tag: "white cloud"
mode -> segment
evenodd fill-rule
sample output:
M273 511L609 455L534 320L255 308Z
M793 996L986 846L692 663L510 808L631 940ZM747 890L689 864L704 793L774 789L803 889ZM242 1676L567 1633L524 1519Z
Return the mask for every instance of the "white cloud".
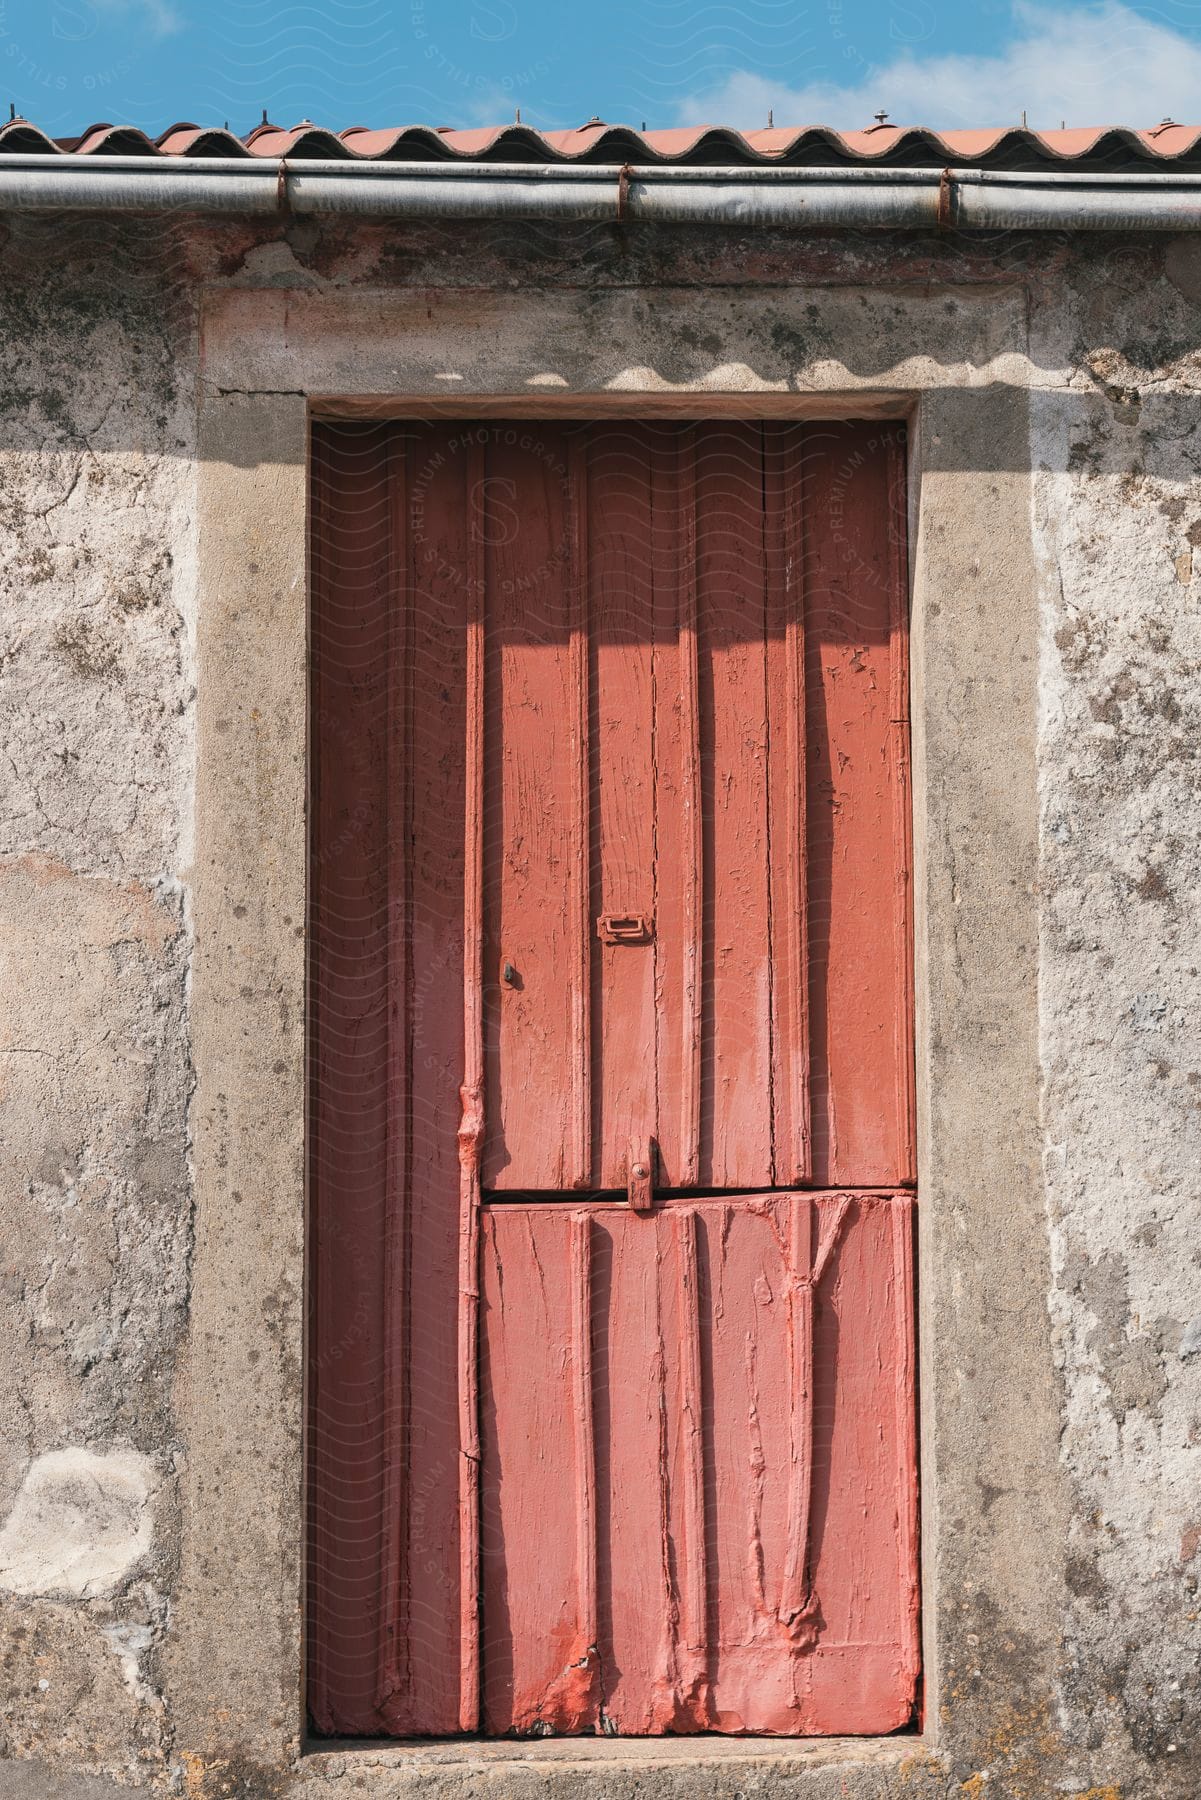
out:
M183 21L175 7L169 0L95 0L99 11L112 15L140 17L155 38L169 36L182 28Z
M1194 124L1201 109L1201 44L1171 28L1143 17L1118 1L1062 9L1016 0L1011 39L992 55L958 55L905 51L876 65L863 58L864 75L849 86L823 80L792 86L738 70L717 87L680 104L679 121L684 124L719 122L746 129L763 128L771 108L776 125L827 124L842 129L864 129L878 110L886 109L893 124L924 124L943 129L1020 124L1023 110L1032 129L1118 124L1150 128L1166 116Z

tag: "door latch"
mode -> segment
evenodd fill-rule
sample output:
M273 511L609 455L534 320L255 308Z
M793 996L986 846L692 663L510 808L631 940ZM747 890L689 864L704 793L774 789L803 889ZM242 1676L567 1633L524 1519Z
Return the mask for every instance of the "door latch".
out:
M644 943L650 941L652 934L652 922L642 915L618 914L600 915L597 920L597 935L605 943L616 944Z
M627 1185L628 1201L631 1209L642 1214L652 1209L654 1177L654 1142L649 1138L630 1140Z

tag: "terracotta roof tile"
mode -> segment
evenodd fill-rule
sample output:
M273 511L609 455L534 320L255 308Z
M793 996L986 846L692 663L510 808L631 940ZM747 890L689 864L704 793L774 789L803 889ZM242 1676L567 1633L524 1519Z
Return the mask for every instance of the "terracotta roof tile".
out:
M1063 167L1111 170L1201 166L1201 127L1166 121L1144 129L1104 126L1042 132L1016 127L937 132L929 128L878 123L860 131L840 132L825 126L775 127L743 133L716 124L645 132L594 120L573 129L541 132L522 124L470 129L416 125L388 128L350 126L336 133L306 121L289 128L265 121L242 138L227 130L180 121L153 140L137 128L104 122L88 126L78 137L51 138L29 121L17 118L0 126L0 154L33 152L108 155L333 158L410 161L626 162L694 164L734 163L808 166L887 163L899 167L977 166L1020 170Z

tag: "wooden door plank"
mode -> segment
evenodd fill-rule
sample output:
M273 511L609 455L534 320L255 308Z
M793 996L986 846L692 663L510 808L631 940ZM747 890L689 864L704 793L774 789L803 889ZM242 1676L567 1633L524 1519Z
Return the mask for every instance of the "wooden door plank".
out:
M453 825L462 820L462 880L459 897L463 921L461 1086L457 1143L459 1167L458 1247L459 1251L456 1356L458 1455L459 1728L477 1730L480 1718L479 1519L479 1242L482 1146L484 1139L484 975L485 645L486 615L484 546L486 539L484 446L474 438L456 460L464 475L458 510L467 536L458 562L443 556L441 543L432 545L438 566L466 570L462 726L464 753L463 804L448 815ZM453 733L442 747L440 760L458 763ZM417 1377L427 1378L428 1354ZM431 1567L436 1577L441 1559L434 1557ZM447 895L447 904L453 911L454 895Z
M678 1543L676 1659L676 1714L700 1726L711 1723L709 1671L709 1599L705 1471L704 1394L701 1355L701 1302L697 1215L694 1208L684 1207L671 1211L669 1220L675 1255L678 1362L678 1390L668 1423L668 1480L677 1497L673 1512Z
M799 1661L776 1618L788 1546L788 1507L793 1486L787 1345L789 1221L786 1202L766 1195L754 1201L724 1204L706 1223L704 1252L710 1303L706 1319L705 1350L710 1378L713 1604L710 1629L719 1665L713 1688L714 1728L729 1731L779 1728L781 1718L797 1716Z
M901 699L904 608L895 501L899 427L857 422L807 427L805 458L809 919L813 1179L816 1183L893 1184L913 1179L911 1077L898 1071L912 1068L910 945L908 919L908 808L904 737L891 722Z
M897 1488L898 1635L901 1647L900 1677L917 1693L920 1670L920 1569L917 1419L915 1222L913 1197L898 1198L888 1210L892 1255L894 1422L897 1466L903 1473Z
M310 996L314 1082L310 1132L314 1269L310 1431L310 1689L314 1718L324 1730L434 1732L455 1728L459 1718L459 1630L457 1617L458 1543L455 1325L459 1283L454 1138L461 1059L463 770L461 757L444 749L462 742L464 615L462 584L435 573L461 562L463 470L426 471L433 452L421 431L326 427L314 438L313 857ZM438 546L432 569L418 556L418 540Z
M380 473L389 501L389 559L382 653L389 672L386 733L384 882L386 899L386 1072L387 1144L384 1169L385 1192L401 1202L386 1208L383 1221L385 1299L383 1345L386 1402L382 1425L382 1578L385 1609L376 1697L379 1707L405 1706L410 1696L413 1648L407 1630L412 1608L406 1540L409 1528L406 1468L412 1446L413 1424L408 1378L410 1255L413 1243L414 1120L411 1099L412 974L414 917L412 856L414 792L413 745L414 619L409 597L412 574L407 461L410 434L402 430L389 432Z
M806 858L805 703L803 548L801 429L795 425L764 426L764 515L768 740L770 769L768 847L769 879L772 1181L784 1186L805 1183L811 1174L809 1077L808 914Z
M783 1627L797 1639L813 1640L808 1570L813 1438L813 1201L807 1193L795 1196L788 1212L789 1248L787 1263L787 1364L789 1395L789 1484L787 1529L777 1615Z
M889 1196L855 1194L818 1292L814 1318L814 1468L810 1539L811 1582L822 1616L822 1642L862 1647L861 1668L847 1671L851 1686L840 1695L828 1660L815 1664L811 1700L814 1731L840 1730L839 1718L863 1718L862 1698L885 1668L888 1694L897 1711L915 1696L918 1664L918 1603L915 1522L917 1493L913 1368L912 1195L897 1191ZM819 1209L832 1209L839 1196L820 1200Z
M659 1207L650 1219L607 1212L597 1228L608 1240L609 1281L597 1291L593 1335L604 1344L607 1391L598 1460L605 1488L602 1514L607 1530L600 1552L606 1587L599 1640L606 1728L632 1735L693 1733L711 1728L706 1447L697 1212L690 1206Z
M896 428L887 437L887 529L889 554L890 716L889 772L893 819L893 939L897 978L894 1010L893 1053L897 1125L896 1180L913 1183L917 1178L914 1024L913 877L910 692L908 534L905 434Z
M483 1720L488 1733L530 1735L592 1731L599 1724L601 1699L595 1616L594 1540L589 1496L592 1432L579 1412L589 1378L593 1281L588 1220L562 1207L531 1208L511 1204L485 1208L482 1223L482 1574L484 1601Z
M586 712L581 636L576 620L580 589L572 568L572 496L567 433L561 427L543 424L528 432L476 426L488 438L484 505L487 625L485 887L489 961L485 988L487 1053L483 1182L490 1189L569 1189L588 1182L580 1125L588 998L578 876L588 833L581 768Z
M592 640L593 704L591 743L594 827L591 847L593 916L585 943L593 959L595 994L593 1034L596 1140L595 1186L625 1186L631 1141L644 1142L657 1136L655 956L660 923L657 917L655 734L652 652L652 560L649 445L645 429L622 421L592 432L587 466L588 580ZM605 920L632 922L627 936L604 927ZM632 921L645 921L641 934Z
M361 1482L362 1469L377 1458L389 1399L385 1385L387 1289L382 1255L389 1119L387 1089L388 941L386 866L388 670L378 646L386 632L390 543L386 427L315 433L312 470L314 620L312 646L313 793L312 798L309 1012L313 1061L309 1131L312 1255L308 1516L309 1704L319 1730L379 1728L375 1702L383 1634L383 1496L380 1481ZM350 1353L331 1360L325 1347L346 1345Z
M591 667L593 659L590 572L590 499L588 481L589 441L577 430L567 438L567 485L571 719L568 752L572 767L571 847L568 869L571 993L571 1154L564 1185L582 1187L591 1182L593 1163L592 1121L594 1106L591 1005L593 948L592 895Z
M589 1684L599 1680L597 1575L596 1454L593 1403L592 1336L592 1220L587 1210L572 1211L570 1225L571 1361L573 1381L574 1469L577 1501L576 1524L577 1619L579 1633L587 1661L583 1676Z
M696 427L663 425L652 434L650 467L653 546L653 663L656 862L655 980L659 1177L661 1186L692 1187L700 1180L703 1001L703 880L704 828L701 771L696 539Z
M602 1345L605 1372L604 1433L598 1444L598 1471L604 1490L602 1517L606 1527L600 1562L605 1588L600 1644L604 1714L610 1728L632 1734L659 1734L679 1725L677 1648L678 1612L672 1564L673 1498L668 1465L669 1405L675 1384L668 1371L674 1357L661 1277L663 1255L671 1252L661 1213L642 1217L627 1212L623 1217L606 1215L596 1227L606 1240L608 1279L597 1292L593 1334Z
M771 1183L771 951L769 917L768 758L762 484L763 480L762 427L726 424L709 426L697 446L697 567L701 673L701 731L705 830L705 888L701 1185L718 1187L763 1187Z

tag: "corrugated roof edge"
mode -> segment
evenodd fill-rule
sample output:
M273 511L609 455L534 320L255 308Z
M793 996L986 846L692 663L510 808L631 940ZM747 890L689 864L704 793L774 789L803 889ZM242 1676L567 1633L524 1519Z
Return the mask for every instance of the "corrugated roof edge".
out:
M467 131L418 125L385 129L352 126L337 134L306 122L289 129L265 122L242 139L231 131L180 122L153 140L138 128L104 123L92 125L79 136L53 139L27 120L14 119L0 127L0 153L35 154L270 158L418 162L590 163L695 166L716 165L958 167L1022 171L1068 169L1084 171L1201 170L1201 127L1164 122L1149 130L1110 126L1040 133L1022 127L942 132L880 123L862 132L843 133L825 126L781 127L746 133L715 125L644 133L598 121L571 131L540 132L521 124Z

